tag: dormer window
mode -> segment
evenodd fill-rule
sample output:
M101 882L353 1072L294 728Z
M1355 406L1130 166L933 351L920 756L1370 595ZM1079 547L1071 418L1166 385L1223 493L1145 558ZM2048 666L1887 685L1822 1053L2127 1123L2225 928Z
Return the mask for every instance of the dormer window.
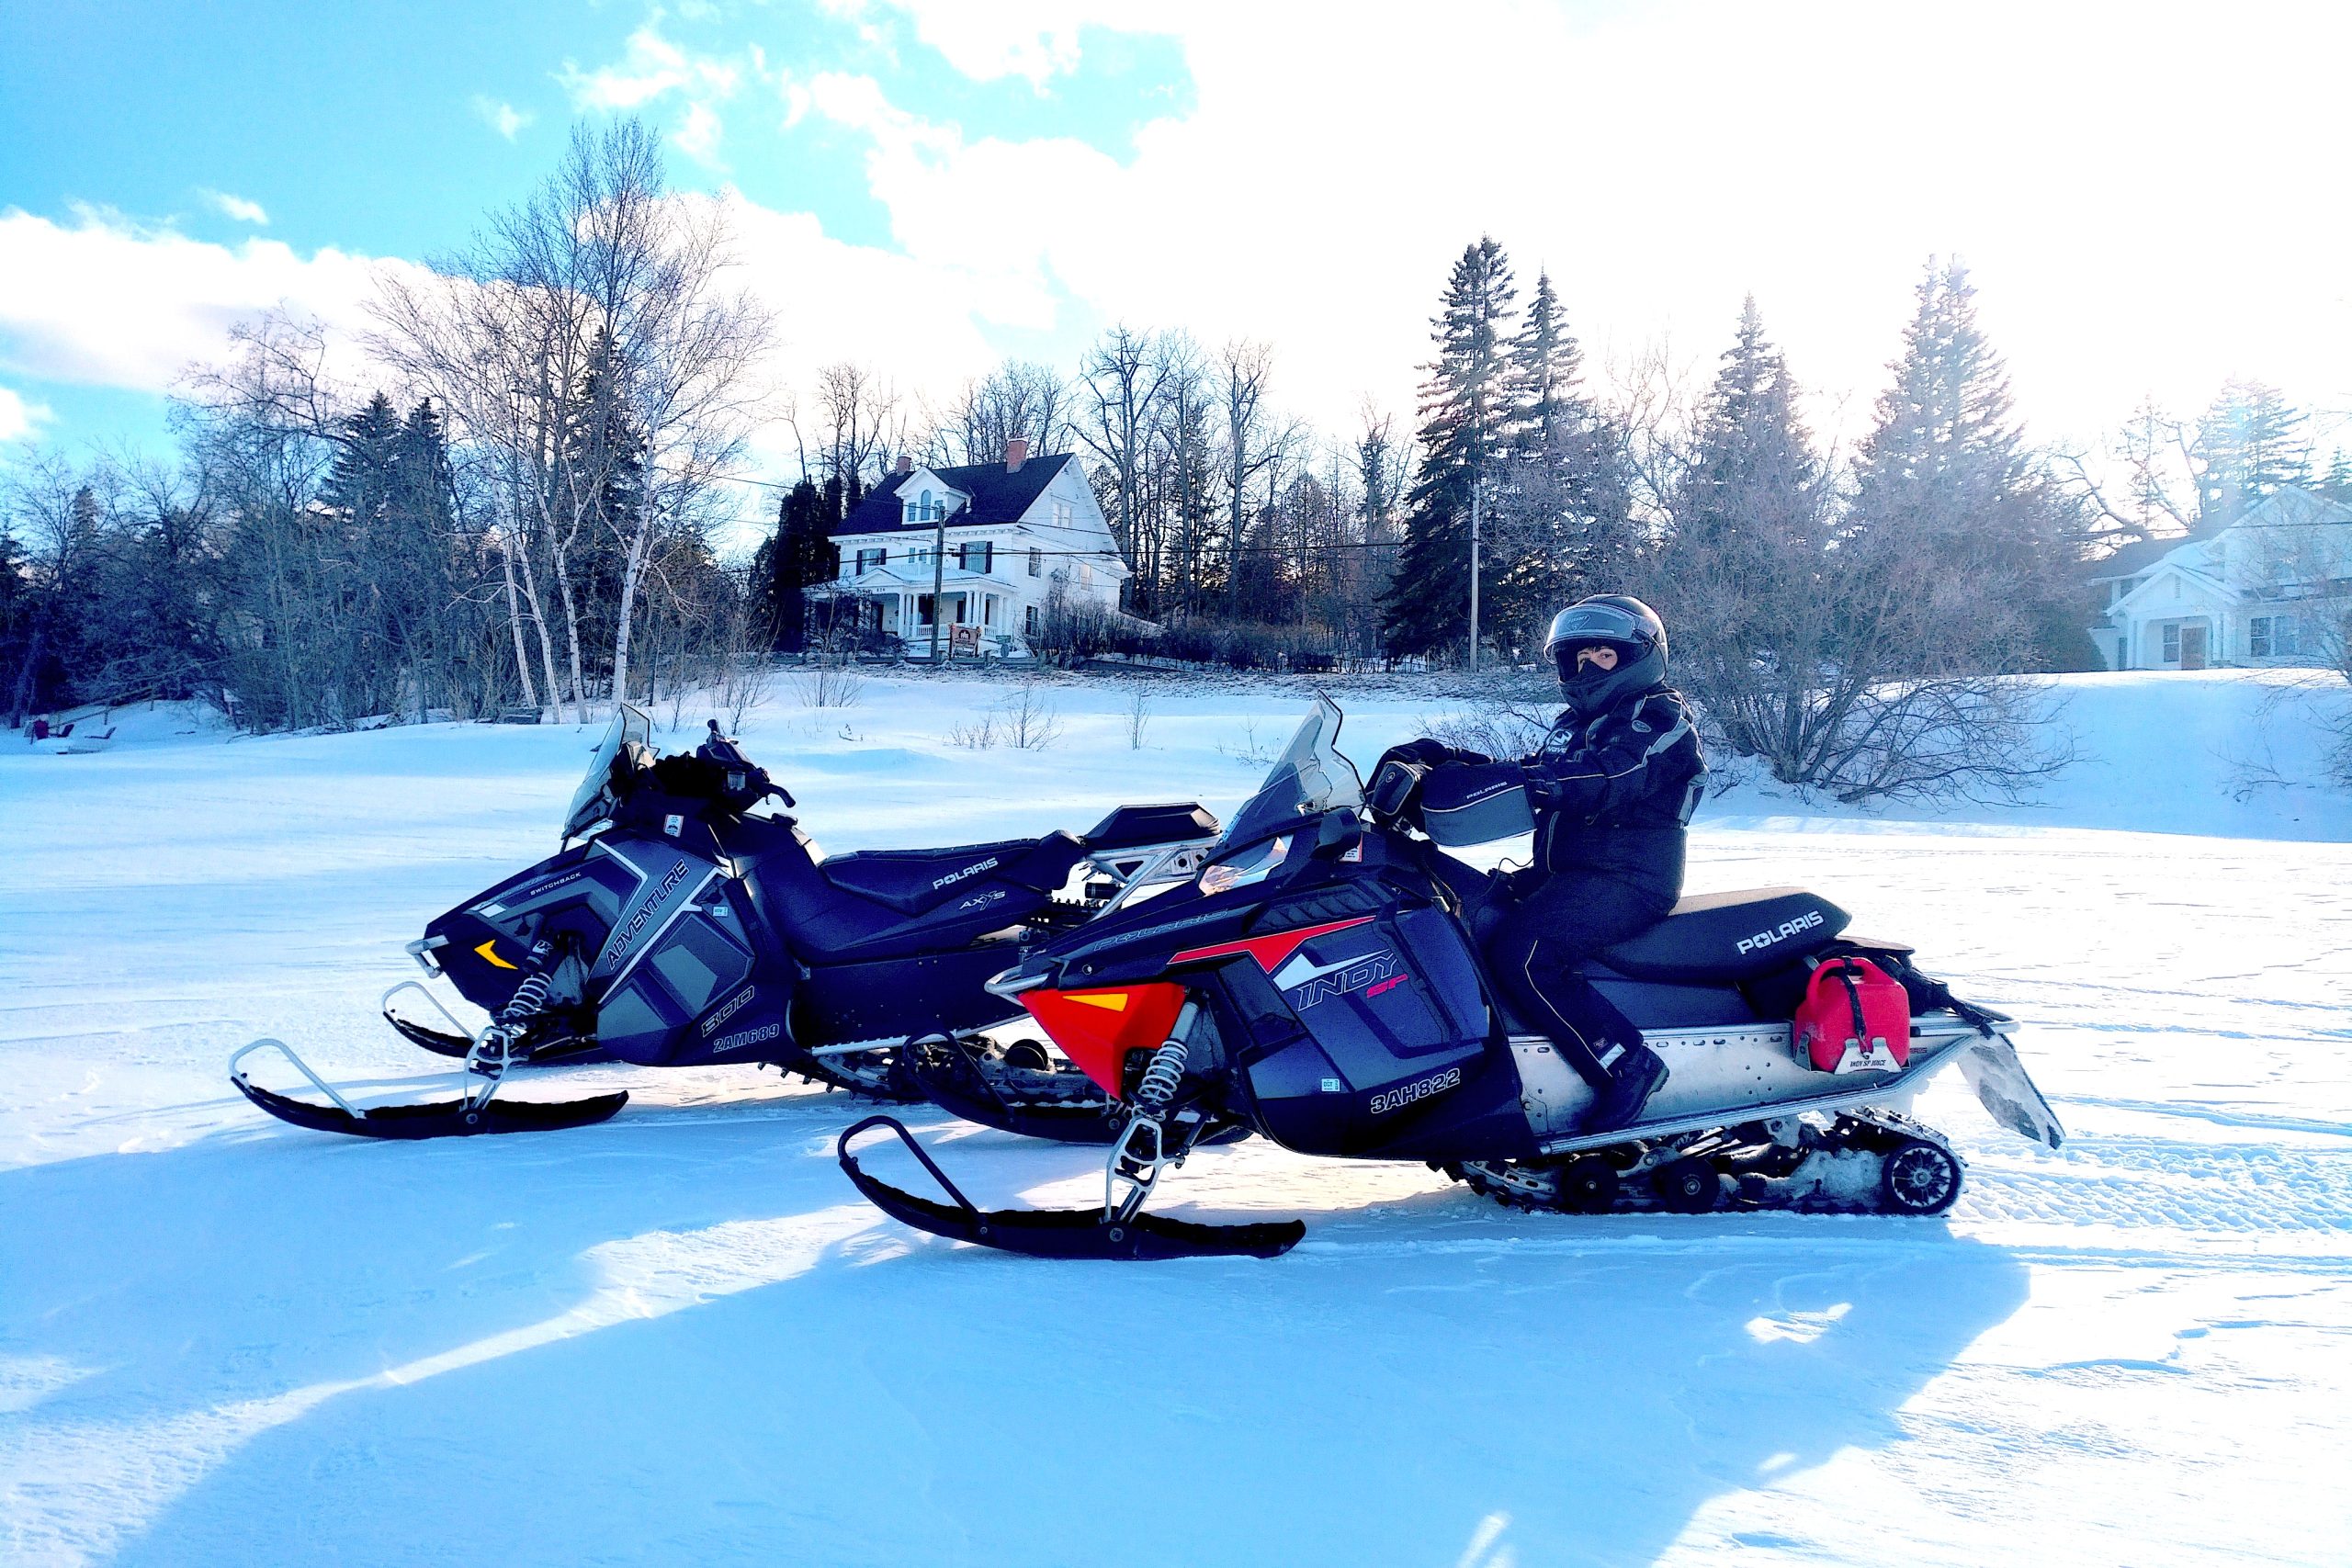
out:
M924 524L943 521L948 513L944 498L927 489L904 503L903 513L904 521L909 524Z

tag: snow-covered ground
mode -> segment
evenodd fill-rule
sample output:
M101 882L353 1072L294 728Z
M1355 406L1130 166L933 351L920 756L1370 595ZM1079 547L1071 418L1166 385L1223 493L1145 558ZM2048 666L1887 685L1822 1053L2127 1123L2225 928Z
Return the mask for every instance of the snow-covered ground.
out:
M2346 1562L2352 1555L2352 803L2258 780L2310 762L2256 677L2095 676L2068 683L2084 759L2035 807L1908 816L1826 813L1747 787L1711 803L1696 835L1691 889L1809 883L1979 997L2023 1016L2027 1059L2074 1136L2054 1156L1996 1131L1955 1082L1918 1103L1971 1159L1970 1187L1948 1222L1740 1216L1577 1219L1508 1213L1421 1169L1307 1163L1255 1143L1198 1155L1162 1189L1169 1213L1304 1214L1310 1237L1284 1260L1057 1266L916 1237L860 1204L831 1159L852 1106L752 1069L559 1071L538 1094L625 1081L636 1098L615 1122L567 1134L398 1146L336 1140L269 1122L226 1086L226 1053L258 1033L290 1039L334 1077L423 1090L447 1081L375 1020L376 994L411 972L400 947L434 912L548 851L591 737L569 728L434 728L276 740L174 734L182 715L133 713L100 756L0 755L0 1561L67 1562L1532 1564L1667 1562ZM1228 754L1280 743L1303 704L1279 689L1169 691L1135 751L1106 683L1059 688L1063 737L1043 752L956 750L943 738L1001 687L915 680L871 682L854 709L809 713L782 692L745 732L828 848L931 844L1084 825L1119 800L1193 797L1228 812L1262 771ZM1100 1186L1095 1156L970 1130L916 1113L980 1200L1080 1203ZM1396 693L1351 702L1348 748L1365 760L1446 704Z

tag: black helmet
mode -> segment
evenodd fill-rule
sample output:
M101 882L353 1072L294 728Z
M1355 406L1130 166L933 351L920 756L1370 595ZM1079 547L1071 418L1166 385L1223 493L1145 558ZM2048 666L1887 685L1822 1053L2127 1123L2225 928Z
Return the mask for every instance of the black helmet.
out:
M1545 656L1555 662L1566 703L1582 713L1597 713L1625 694L1664 683L1668 652L1666 630L1660 618L1646 604L1627 594L1591 595L1559 613L1553 620L1544 643ZM1592 646L1609 646L1619 654L1615 669L1607 671L1589 665L1577 667L1576 650Z

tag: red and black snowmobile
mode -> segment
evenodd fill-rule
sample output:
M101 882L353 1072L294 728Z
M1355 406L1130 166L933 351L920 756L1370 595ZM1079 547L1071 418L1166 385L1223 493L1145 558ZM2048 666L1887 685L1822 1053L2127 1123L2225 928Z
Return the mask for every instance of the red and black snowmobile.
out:
M1587 1213L1648 1208L1696 1213L1725 1206L1938 1214L1959 1194L1962 1165L1943 1136L1899 1113L1924 1078L1958 1065L1997 1122L2053 1149L2064 1133L2013 1051L2013 1020L1961 1001L1912 964L1910 948L1844 935L1848 916L1823 897L1790 888L1687 899L1659 924L1599 954L1585 972L1671 1070L1634 1125L1600 1134L1578 1130L1592 1093L1541 1035L1510 1018L1485 980L1465 919L1476 874L1412 829L1418 778L1402 763L1382 771L1368 807L1355 769L1335 748L1341 713L1320 699L1255 796L1237 814L1194 881L1032 949L990 988L1021 1001L1066 1056L1125 1106L1100 1211L980 1211L893 1118L870 1116L841 1135L840 1162L861 1191L895 1218L936 1235L1033 1255L1077 1258L1282 1254L1305 1235L1299 1222L1206 1226L1142 1212L1162 1173L1204 1143L1254 1132L1300 1154L1426 1162L1510 1204ZM895 1131L944 1189L944 1202L892 1188L862 1166L853 1142L876 1128Z
M794 802L717 729L692 753L657 758L644 714L621 707L566 814L563 850L435 918L409 952L492 1020L469 1032L443 1006L447 1032L396 1012L392 999L406 991L439 1001L415 980L386 993L384 1015L407 1040L464 1060L458 1099L421 1104L356 1105L277 1040L254 1041L230 1060L232 1083L263 1111L300 1126L372 1137L404 1139L578 1126L614 1115L626 1091L559 1103L497 1097L510 1071L531 1064L615 1060L654 1066L766 1063L877 1099L909 1100L925 1092L909 1059L919 1055L954 1065L951 1108L1011 1130L1103 1142L1113 1101L1082 1075L1056 1071L1042 1043L989 1032L1021 1017L1020 1006L985 988L1025 942L1074 928L1145 889L1191 876L1218 829L1197 805L1122 807L1088 831L938 849L820 855L791 817L757 811L769 798ZM246 1076L243 1059L268 1051L287 1057L320 1099L273 1091Z

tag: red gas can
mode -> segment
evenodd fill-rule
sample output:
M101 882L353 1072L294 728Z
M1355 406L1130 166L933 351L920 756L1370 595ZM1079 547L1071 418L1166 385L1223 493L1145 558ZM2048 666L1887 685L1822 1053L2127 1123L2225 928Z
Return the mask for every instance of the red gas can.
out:
M1844 1073L1867 1070L1901 1070L1909 1060L1910 1016L1908 995L1902 984L1868 958L1849 955L1823 961L1815 968L1792 1021L1792 1047L1796 1058L1825 1073Z

